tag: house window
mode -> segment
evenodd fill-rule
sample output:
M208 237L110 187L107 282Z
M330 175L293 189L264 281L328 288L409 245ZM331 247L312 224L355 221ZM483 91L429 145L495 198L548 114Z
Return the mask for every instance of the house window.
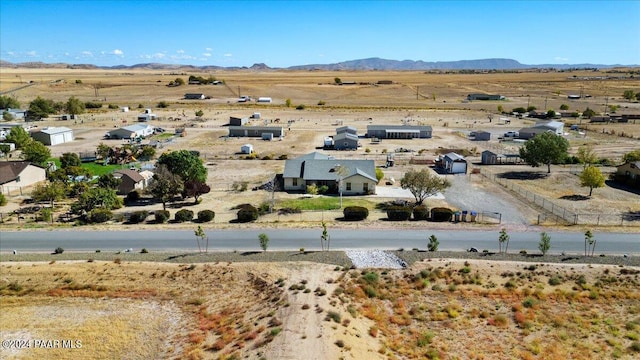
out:
M346 184L346 189L347 191L351 191L351 184L352 183L348 182Z
M369 190L368 183L364 182L366 183L363 183L363 190L366 194Z
M297 178L293 178L292 181L292 186L298 186L298 180Z

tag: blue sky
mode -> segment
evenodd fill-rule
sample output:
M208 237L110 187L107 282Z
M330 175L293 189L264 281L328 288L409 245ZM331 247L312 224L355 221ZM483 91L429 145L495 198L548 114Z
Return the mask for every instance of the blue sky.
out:
M640 64L640 1L314 1L36 1L0 0L0 59L12 62L40 61L45 62L84 63L108 66L154 62L172 64L243 66L264 63L271 67L330 63L374 57L397 60L447 61L495 58L510 58L525 64Z

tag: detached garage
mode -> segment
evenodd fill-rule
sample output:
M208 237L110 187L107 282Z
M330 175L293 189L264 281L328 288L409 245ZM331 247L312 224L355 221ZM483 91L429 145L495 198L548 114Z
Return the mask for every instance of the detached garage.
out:
M51 145L51 146L65 143L70 142L74 140L73 131L72 129L65 127L48 127L31 133L31 137L35 140L44 144L45 145Z
M452 174L463 173L467 173L467 162L464 157L456 153L452 152L444 155L443 161L445 170L448 173Z

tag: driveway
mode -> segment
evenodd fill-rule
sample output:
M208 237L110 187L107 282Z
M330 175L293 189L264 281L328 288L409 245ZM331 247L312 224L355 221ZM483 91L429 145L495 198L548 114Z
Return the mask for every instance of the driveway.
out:
M502 192L501 188L494 192L490 192L477 185L470 181L469 175L451 175L447 176L451 183L451 187L445 192L444 197L448 203L462 210L482 212L494 212L501 213L501 218L502 224L530 225L530 222L524 214L518 210L520 204L511 196L501 196L495 192Z
M376 192L375 196L379 197L388 198L398 198L414 200L415 198L408 189L402 189L401 187L391 186L376 186ZM446 198L442 194L438 194L428 198L429 199L439 199L441 200Z

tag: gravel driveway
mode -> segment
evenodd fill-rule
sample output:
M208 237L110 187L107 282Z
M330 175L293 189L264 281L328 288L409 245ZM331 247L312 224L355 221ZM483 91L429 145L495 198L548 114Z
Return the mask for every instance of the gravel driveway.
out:
M502 214L502 224L506 224L529 225L530 223L525 215L521 213L518 209L519 204L515 204L510 201L518 201L514 199L511 200L487 191L469 181L469 175L452 175L448 176L452 186L444 193L445 200L450 204L462 210L482 212L496 212Z

